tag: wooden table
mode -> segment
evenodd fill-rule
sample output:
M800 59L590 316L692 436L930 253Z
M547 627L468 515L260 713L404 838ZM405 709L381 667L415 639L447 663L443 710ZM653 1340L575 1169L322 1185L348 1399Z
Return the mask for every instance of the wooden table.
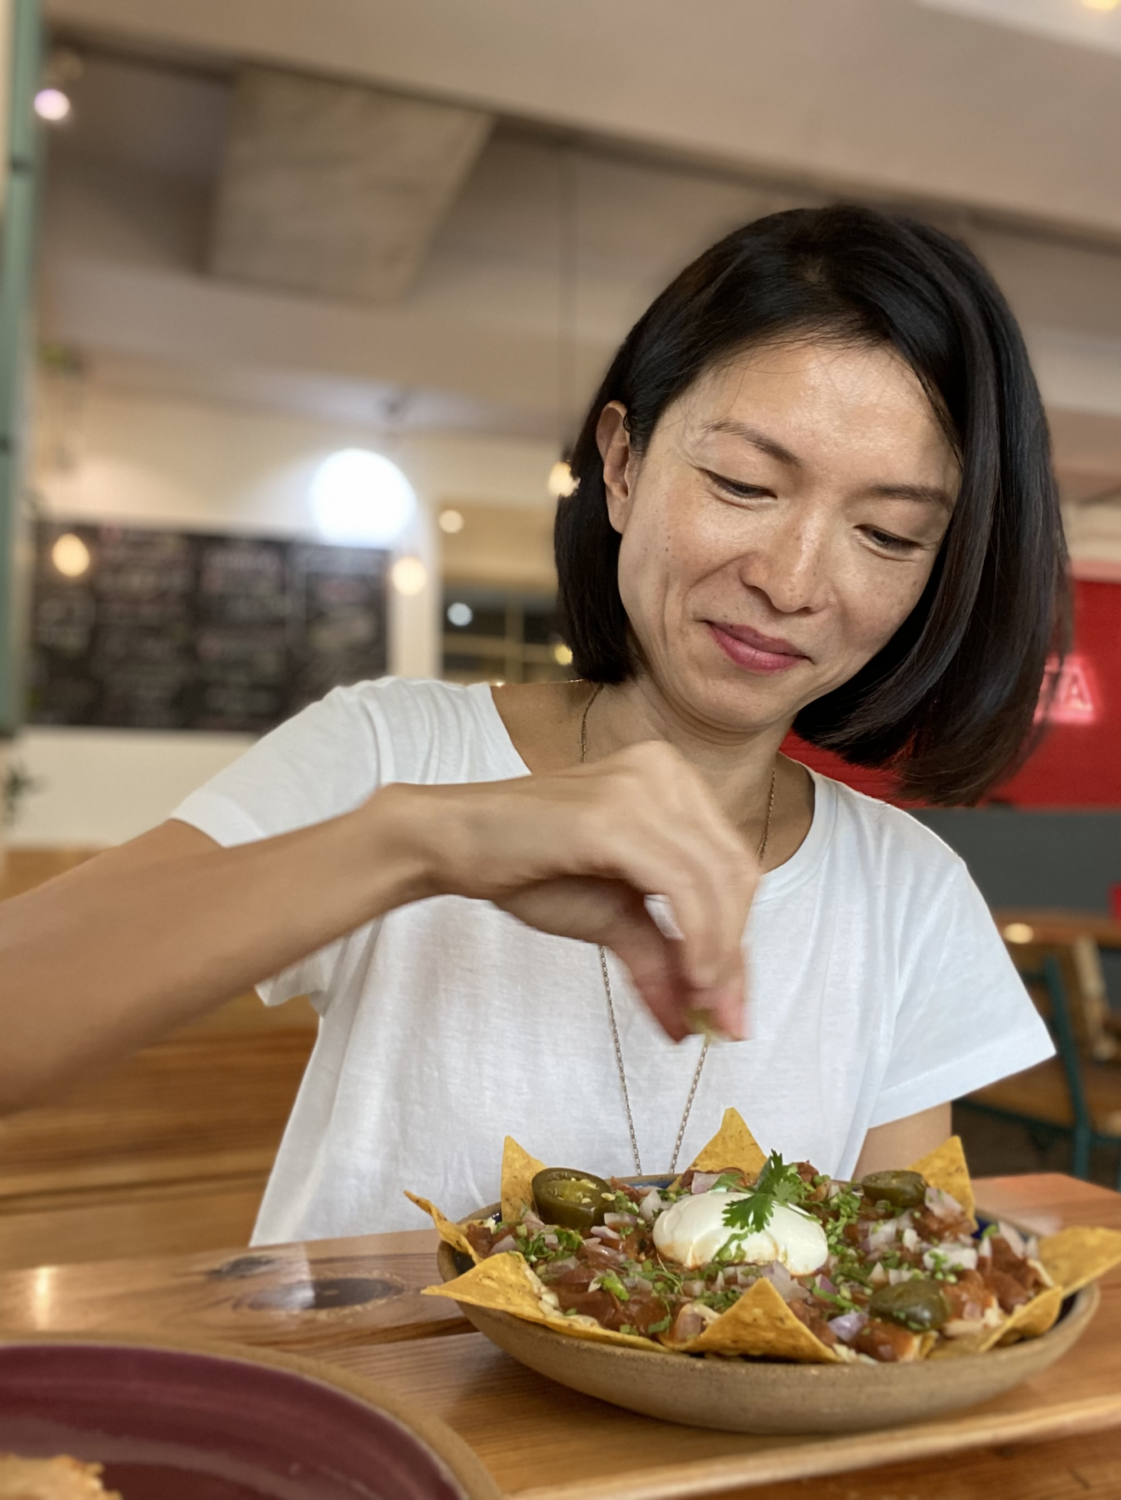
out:
M31 1268L0 1275L0 1330L9 1337L32 1333L113 1333L186 1340L217 1339L298 1352L372 1379L440 1416L473 1447L505 1492L522 1500L657 1500L696 1495L749 1495L751 1500L1114 1500L1121 1495L1121 1267L1104 1280L1099 1316L1073 1353L1037 1380L966 1413L873 1435L811 1438L754 1438L681 1427L637 1416L566 1390L523 1368L471 1329L449 1302L419 1295L435 1277L433 1233L426 1231L201 1255ZM1121 1195L1057 1174L979 1180L978 1199L985 1208L1049 1230L1073 1222L1121 1228Z

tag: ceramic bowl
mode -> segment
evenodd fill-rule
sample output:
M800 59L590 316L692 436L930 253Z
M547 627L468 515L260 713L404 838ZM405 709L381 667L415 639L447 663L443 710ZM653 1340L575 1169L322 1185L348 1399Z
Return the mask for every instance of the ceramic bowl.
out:
M61 1454L104 1465L104 1484L131 1500L195 1500L202 1495L233 1500L352 1500L392 1496L394 1500L500 1500L497 1489L469 1447L438 1419L346 1372L291 1355L257 1350L164 1344L109 1338L43 1338L0 1341L0 1449L31 1458Z
M1044 1336L981 1354L902 1364L817 1365L644 1350L587 1342L501 1312L460 1304L463 1314L493 1342L529 1368L579 1392L649 1416L689 1425L756 1434L855 1432L920 1420L983 1402L1036 1375L1067 1353L1085 1330L1101 1299L1093 1284L1066 1300L1056 1325ZM437 1252L441 1277L448 1282L466 1268L466 1260L443 1243ZM494 1205L470 1217L481 1219L494 1212Z

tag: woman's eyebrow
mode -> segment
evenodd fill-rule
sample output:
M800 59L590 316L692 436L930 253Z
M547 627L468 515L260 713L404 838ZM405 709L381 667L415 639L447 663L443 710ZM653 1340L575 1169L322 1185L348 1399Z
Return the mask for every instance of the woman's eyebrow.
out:
M950 511L954 509L954 502L951 496L939 486L903 483L871 486L866 493L875 498L893 498L914 500L923 503L931 503Z
M796 455L763 432L746 423L730 418L704 423L704 432L709 433L727 433L741 438L777 461L786 465L798 468L803 466Z
M724 433L738 437L779 462L794 468L803 468L802 462L796 455L761 430L737 419L726 418L704 423L705 433ZM874 498L905 499L936 505L948 511L954 509L954 499L940 486L905 483L887 483L869 487L865 493Z

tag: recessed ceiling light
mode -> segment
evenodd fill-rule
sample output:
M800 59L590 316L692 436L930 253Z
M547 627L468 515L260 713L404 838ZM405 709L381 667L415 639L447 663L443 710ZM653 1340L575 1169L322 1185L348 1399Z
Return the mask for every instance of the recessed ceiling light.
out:
M1105 12L1114 10L1121 4L1121 0L1082 0L1083 6L1094 11Z
M474 618L474 613L472 609L466 602L456 601L449 605L446 613L449 621L453 626L463 628L471 624Z
M57 123L65 119L71 112L71 103L69 98L60 88L47 86L41 89L34 95L34 108L37 115L48 122Z
M464 520L462 513L454 509L446 509L439 512L438 523L441 530L449 534L455 534L463 530Z

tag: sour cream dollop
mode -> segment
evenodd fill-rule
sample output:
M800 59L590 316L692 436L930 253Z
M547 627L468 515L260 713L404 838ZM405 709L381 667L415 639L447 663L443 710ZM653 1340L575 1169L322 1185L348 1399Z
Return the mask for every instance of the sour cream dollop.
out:
M680 1199L654 1220L654 1239L659 1252L687 1267L695 1268L710 1262L738 1232L724 1223L724 1209L731 1203L751 1195L736 1192L710 1191ZM800 1210L783 1204L775 1204L766 1229L750 1233L738 1242L736 1260L764 1265L777 1260L794 1275L807 1275L819 1269L827 1260L829 1252L825 1234L818 1220Z

